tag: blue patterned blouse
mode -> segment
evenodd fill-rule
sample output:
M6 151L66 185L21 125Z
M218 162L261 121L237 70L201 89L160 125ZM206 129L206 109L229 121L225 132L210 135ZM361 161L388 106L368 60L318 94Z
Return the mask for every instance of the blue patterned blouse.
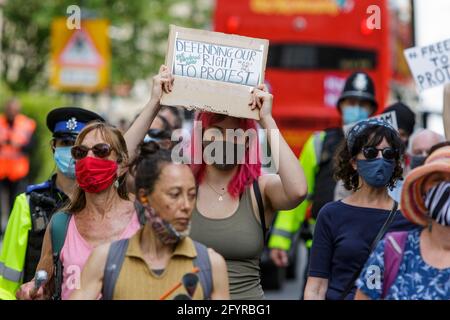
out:
M399 268L397 276L392 285L388 290L385 299L396 300L450 300L450 268L442 269L435 268L427 264L423 259L420 253L420 236L421 230L415 230L409 232L402 261ZM366 263L360 277L357 281L357 287L372 300L381 299L383 283L382 282L384 270L384 250L385 240L381 240L379 244Z

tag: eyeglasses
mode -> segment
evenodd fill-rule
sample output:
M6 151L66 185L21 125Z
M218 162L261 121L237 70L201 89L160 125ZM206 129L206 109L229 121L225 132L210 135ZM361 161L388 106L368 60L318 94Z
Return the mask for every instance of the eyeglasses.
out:
M86 157L90 149L92 151L96 157L103 158L108 157L111 153L113 149L109 144L103 143L99 143L90 148L83 145L80 145L72 147L71 152L72 156L75 160L79 160Z
M398 157L398 151L395 149L391 147L387 147L383 149L379 149L375 147L363 147L362 150L363 154L366 159L376 159L380 151L382 152L382 155L384 159L388 160L392 160Z

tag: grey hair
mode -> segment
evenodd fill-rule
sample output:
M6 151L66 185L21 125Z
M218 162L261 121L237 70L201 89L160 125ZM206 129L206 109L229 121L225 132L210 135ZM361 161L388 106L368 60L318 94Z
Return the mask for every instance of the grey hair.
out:
M424 128L419 128L412 134L409 140L410 140L407 150L408 154L412 154L412 147L415 139L422 134L426 132L427 132L437 137L438 141L437 143L440 143L446 141L445 137L442 135L432 130Z

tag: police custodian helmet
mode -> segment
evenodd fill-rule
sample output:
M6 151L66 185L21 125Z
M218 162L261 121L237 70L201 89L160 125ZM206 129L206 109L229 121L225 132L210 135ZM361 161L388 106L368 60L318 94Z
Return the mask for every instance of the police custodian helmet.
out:
M355 72L348 77L345 83L344 88L339 98L337 103L337 107L340 108L341 101L347 98L355 98L370 101L374 108L374 112L377 108L378 104L375 97L375 89L373 81L367 73L361 72Z

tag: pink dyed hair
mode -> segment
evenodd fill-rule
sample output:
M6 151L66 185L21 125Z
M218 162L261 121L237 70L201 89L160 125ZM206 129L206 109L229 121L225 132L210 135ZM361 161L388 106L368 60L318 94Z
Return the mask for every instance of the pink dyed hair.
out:
M244 192L245 188L253 183L261 174L261 161L259 149L259 140L257 134L255 139L250 139L251 146L250 144L246 150L244 164L238 164L239 167L236 173L229 183L227 187L229 193L232 197L237 198ZM200 112L196 114L195 120L201 122L202 128L202 136L198 137L192 136L191 147L192 155L199 151L195 149L195 139L202 139L204 131L215 124L224 120L228 116L205 112ZM206 165L202 155L201 160L201 164L192 163L190 166L192 170L197 183L197 184L201 184L205 174ZM239 128L245 131L249 129L257 130L256 121L251 119L239 119ZM249 162L250 159L249 150L256 150L257 154L252 157L257 162L253 164Z

